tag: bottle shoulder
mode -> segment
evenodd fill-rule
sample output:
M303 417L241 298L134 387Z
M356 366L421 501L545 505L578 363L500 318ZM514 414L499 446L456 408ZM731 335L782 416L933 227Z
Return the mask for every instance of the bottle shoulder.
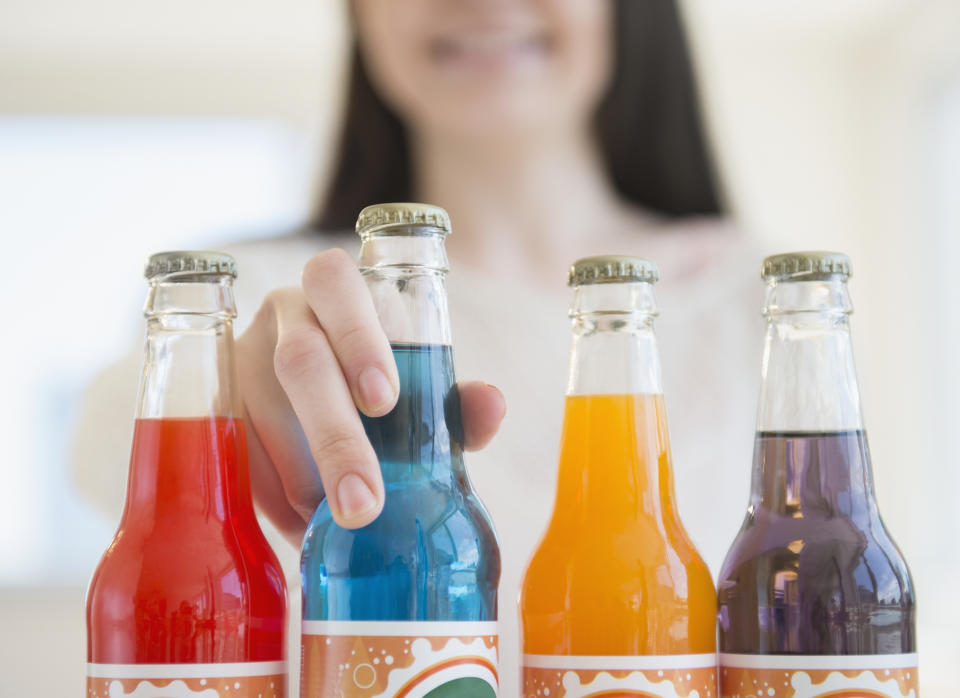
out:
M598 536L594 533L579 539L563 536L558 530L548 530L536 548L527 566L522 583L522 593L526 595L567 595L572 588L590 588L592 593L609 593L611 598L622 596L626 604L629 598L625 591L631 589L646 596L650 593L661 594L665 599L675 595L678 599L690 594L714 594L713 577L706 563L689 541L684 538L676 540L661 536L645 537L640 535Z
M464 493L433 483L388 487L383 513L373 522L364 528L351 530L342 528L334 522L327 501L321 503L308 525L302 551L302 562L305 568L313 564L332 565L339 560L346 564L358 555L373 556L380 560L401 558L412 561L427 554L431 564L454 563L499 557L496 535L488 513L478 498L471 492Z
M178 528L145 530L135 528L119 529L110 545L101 557L90 583L88 597L92 599L99 593L139 595L145 593L173 598L179 596L185 601L205 595L201 588L208 585L210 594L226 594L242 598L253 594L285 600L285 579L278 559L260 529L212 527L192 528L189 532ZM210 585L210 580L219 580L219 584Z
M663 522L650 517L624 523L598 522L580 515L560 516L555 513L533 552L530 565L566 565L570 559L581 559L591 564L599 560L609 559L633 569L654 568L664 564L679 564L690 570L699 570L709 574L709 568L683 527L682 522L676 519Z
M862 524L845 517L784 521L778 521L760 514L748 517L727 554L719 574L718 591L721 597L740 597L739 589L773 584L775 579L785 576L799 579L799 588L818 589L817 594L832 594L853 585L872 598L898 599L903 603L914 603L914 585L905 559L878 516ZM804 576L818 580L816 584L802 584Z

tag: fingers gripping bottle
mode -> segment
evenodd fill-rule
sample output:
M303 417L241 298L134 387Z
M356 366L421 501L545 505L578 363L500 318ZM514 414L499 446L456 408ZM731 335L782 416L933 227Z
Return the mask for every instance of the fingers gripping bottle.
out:
M550 523L526 571L520 598L523 656L522 697L636 696L716 697L715 594L710 572L683 529L675 505L671 459L657 346L652 323L657 313L653 286L659 275L653 263L634 257L598 257L579 260L571 268L573 338L555 505Z
M462 456L463 432L455 380L444 278L448 268L443 242L451 227L445 210L419 204L383 204L363 209L356 225L362 240L359 262L398 365L400 388L397 406L386 416L363 419L365 430L378 456L386 490L384 510L372 524L357 530L342 529L333 520L327 503L322 503L309 524L302 550L301 566L303 594L302 695L311 698L352 698L369 697L490 698L498 695L497 591L500 572L499 552L493 527L466 474Z
M151 256L145 271L151 287L146 305L147 331L125 505L117 533L94 573L87 596L88 673L86 698L229 695L234 698L283 698L285 689L284 637L286 596L283 574L258 525L252 503L242 411L234 358L232 322L236 315L232 287L236 273L233 258L214 252L171 252Z
M849 328L851 305L846 282L851 272L847 256L828 252L806 252L773 256L764 261L762 274L767 286L764 311L767 321L750 502L744 523L725 560L718 582L721 689L725 697L757 693L782 698L814 696L898 697L917 696L917 668L914 588L905 562L881 520L874 495L869 453L862 417Z

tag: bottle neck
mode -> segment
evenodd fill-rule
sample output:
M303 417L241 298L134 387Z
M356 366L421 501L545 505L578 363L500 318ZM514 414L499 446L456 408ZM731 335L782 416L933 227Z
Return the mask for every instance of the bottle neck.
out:
M224 275L211 280L160 280L152 283L144 311L147 321L144 364L142 369L136 417L140 419L202 417L239 417L241 408L238 393L232 322L236 315L231 277Z
M874 510L872 476L861 411L849 323L852 306L845 280L835 276L816 280L796 281L772 279L768 285L764 312L768 322L764 346L753 477L753 505L788 516L799 517L819 510L851 514Z
M658 314L652 284L643 282L594 284L577 287L570 312L572 323L572 342L567 395L636 394L662 394L661 368L653 326L654 317Z
M658 527L675 516L675 509L669 443L663 401L660 365L653 325L657 311L652 285L644 282L589 284L576 289L571 311L573 338L554 520L572 517L615 526L645 520Z
M841 278L833 277L814 281L771 281L768 286L764 313L768 321L763 356L757 427L759 432L829 432L859 430L863 428L858 387L853 357L849 320L852 306L846 284Z
M445 280L448 264L444 246L444 234L412 227L408 230L394 230L366 235L362 242L359 264L371 294L381 324L392 346L400 380L398 403L389 414L378 418L362 417L365 429L377 454L387 488L403 483L453 483L456 478L463 477L462 447L463 435L458 394L456 390L450 326Z
M152 520L197 514L208 520L227 521L229 512L252 511L240 396L237 387L232 322L236 314L230 275L208 275L161 277L152 282L145 308L147 323L144 362L141 375L125 519Z
M411 231L367 234L362 241L359 260L360 270L366 281L382 326L391 344L448 346L452 344L445 280L448 267L443 234Z

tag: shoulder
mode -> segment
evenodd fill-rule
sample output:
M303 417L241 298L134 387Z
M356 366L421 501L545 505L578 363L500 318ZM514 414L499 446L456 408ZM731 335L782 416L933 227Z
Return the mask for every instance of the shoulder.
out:
M656 262L661 272L661 289L681 288L694 290L708 284L726 287L744 285L755 281L763 255L753 236L738 222L728 217L718 216L692 216L677 218L666 218L632 206L628 212L628 224L635 233L636 242L630 245L642 255Z
M762 300L762 288L759 278L759 270L764 254L762 247L753 236L737 222L729 218L704 216L659 221L649 229L659 255L657 259L661 272L660 294L665 300L672 299L670 305L685 313L720 312L755 315Z

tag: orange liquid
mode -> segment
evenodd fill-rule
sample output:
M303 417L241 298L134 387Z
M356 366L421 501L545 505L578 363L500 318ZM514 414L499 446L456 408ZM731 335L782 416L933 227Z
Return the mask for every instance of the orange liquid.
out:
M642 655L708 653L715 651L716 594L710 573L680 524L674 501L672 468L662 395L568 395L566 405L556 502L552 520L528 567L520 594L524 653L546 655Z

